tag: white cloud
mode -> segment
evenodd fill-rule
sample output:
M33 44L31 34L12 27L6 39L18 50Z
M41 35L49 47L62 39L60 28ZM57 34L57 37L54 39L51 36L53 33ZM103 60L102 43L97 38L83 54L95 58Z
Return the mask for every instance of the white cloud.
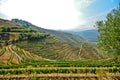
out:
M76 10L74 2L74 0L8 0L3 6L2 4L1 10L4 14L9 16L11 18L20 18L25 20L29 20L28 21L33 23L34 24L39 26L42 27L50 29L71 29L79 25L79 24L83 25L85 21L81 19L79 19L79 16L82 16L82 13L77 10Z
M8 19L8 16L7 16L0 12L0 18L4 19Z
M2 4L3 4L8 0L0 0L0 18L7 19L8 17L4 14L2 13L1 8Z
M85 9L86 8L93 4L96 0L8 0L3 6L2 4L1 10L4 14L9 16L9 18L18 18L29 21L38 26L49 29L58 29L62 30L69 29L81 30L88 29L93 29L96 21L101 20L104 18L107 13L108 12L104 12L99 14L98 15L87 18L83 18L84 16L84 15L81 11L80 9ZM78 10L77 10L74 3L76 3L77 7L81 8Z

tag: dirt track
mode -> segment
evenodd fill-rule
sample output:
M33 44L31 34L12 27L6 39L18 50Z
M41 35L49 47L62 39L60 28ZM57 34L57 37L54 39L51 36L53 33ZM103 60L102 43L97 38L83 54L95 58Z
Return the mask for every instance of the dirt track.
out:
M67 74L57 73L54 73L50 74L26 74L12 75L7 74L9 75L0 75L0 78L8 77L13 78L21 78L34 77L32 76L39 77L98 77L102 76L105 77L103 76L112 77L120 77L120 73L113 73L99 74L93 74L89 73L85 74L77 74L71 73Z

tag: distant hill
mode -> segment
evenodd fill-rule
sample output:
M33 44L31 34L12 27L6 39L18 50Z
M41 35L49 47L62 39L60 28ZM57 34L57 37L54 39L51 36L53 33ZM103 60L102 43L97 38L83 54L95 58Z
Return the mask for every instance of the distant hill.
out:
M97 30L93 29L89 30L79 31L65 31L67 32L81 37L91 42L97 42L98 40L98 36L99 34Z
M15 23L21 24L26 27L28 27L32 29L40 32L44 32L52 35L66 42L76 44L81 44L83 40L83 38L79 36L73 35L73 34L61 31L51 30L46 29L33 25L33 24L23 20L16 19L12 19L12 22L17 22Z

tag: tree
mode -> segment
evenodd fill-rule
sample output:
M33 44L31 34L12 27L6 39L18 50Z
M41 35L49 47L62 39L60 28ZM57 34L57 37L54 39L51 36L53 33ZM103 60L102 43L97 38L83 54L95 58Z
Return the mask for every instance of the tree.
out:
M99 43L98 44L101 49L105 51L114 53L115 54L120 55L120 2L117 8L112 10L107 16L105 21L99 21L96 23L98 30L99 34L100 32L99 39Z

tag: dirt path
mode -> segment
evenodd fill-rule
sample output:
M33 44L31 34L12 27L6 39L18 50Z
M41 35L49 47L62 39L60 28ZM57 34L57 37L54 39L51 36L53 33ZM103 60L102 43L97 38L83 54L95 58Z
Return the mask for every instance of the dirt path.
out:
M81 55L82 47L82 43L78 54L79 58L80 59L81 59Z
M34 77L32 76L39 77L106 77L104 76L111 77L120 77L120 73L114 74L116 73L112 73L100 74L93 74L89 73L85 74L81 74L77 73L79 74L69 73L70 74L66 73L68 74L58 73L53 73L51 74L26 74L12 75L0 75L0 78L8 77L13 78L21 78Z
M20 57L14 50L13 52L12 45L7 46L9 47L10 51L16 55L20 60L23 60L22 57Z

